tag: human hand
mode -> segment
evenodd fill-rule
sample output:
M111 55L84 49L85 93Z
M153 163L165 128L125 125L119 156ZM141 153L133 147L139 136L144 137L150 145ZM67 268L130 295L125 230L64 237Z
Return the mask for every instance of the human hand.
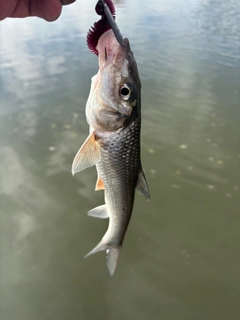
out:
M47 21L54 21L60 16L63 5L67 5L72 3L77 0L0 0L0 21L8 17L22 18L32 16L36 16L44 19Z

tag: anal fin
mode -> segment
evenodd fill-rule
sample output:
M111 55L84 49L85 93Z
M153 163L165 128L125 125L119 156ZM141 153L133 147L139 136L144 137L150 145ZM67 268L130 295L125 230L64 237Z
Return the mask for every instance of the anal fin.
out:
M149 199L150 201L150 195L148 185L143 171L141 168L141 171L139 173L136 187L137 191L144 195L148 201Z

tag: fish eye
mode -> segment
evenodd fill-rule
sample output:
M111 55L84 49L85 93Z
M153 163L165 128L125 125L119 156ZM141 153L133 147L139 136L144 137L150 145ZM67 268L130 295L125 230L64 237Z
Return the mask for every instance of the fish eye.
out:
M129 86L125 83L126 84L123 84L120 90L120 94L122 99L126 101L130 98L132 92Z

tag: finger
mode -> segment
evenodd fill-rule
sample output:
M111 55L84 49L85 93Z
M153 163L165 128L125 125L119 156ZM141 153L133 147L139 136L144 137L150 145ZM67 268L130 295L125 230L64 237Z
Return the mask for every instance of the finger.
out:
M62 4L60 0L40 0L42 1L36 0L16 0L16 5L14 11L10 14L7 16L12 17L22 18L30 16L36 16L44 19L48 21L54 21L60 16L62 8Z
M62 8L62 4L61 4L60 0L42 0L40 1L36 0L32 0L32 8L31 13L34 17L35 16L45 19L47 21L54 21L60 16Z
M7 17L11 16L14 11L17 4L17 0L15 1L10 1L0 0L0 20L2 20L6 18Z

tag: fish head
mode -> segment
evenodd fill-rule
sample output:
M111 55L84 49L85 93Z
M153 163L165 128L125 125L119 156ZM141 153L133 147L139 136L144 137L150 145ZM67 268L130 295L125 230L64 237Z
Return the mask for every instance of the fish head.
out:
M97 75L92 78L92 85L87 105L86 112L87 120L92 128L103 131L115 131L128 125L135 119L141 117L140 112L140 106L141 100L140 96L141 84L138 72L137 65L130 47L129 41L125 38L123 47L119 44L112 30L107 30L99 39L97 47L99 62L99 71Z

